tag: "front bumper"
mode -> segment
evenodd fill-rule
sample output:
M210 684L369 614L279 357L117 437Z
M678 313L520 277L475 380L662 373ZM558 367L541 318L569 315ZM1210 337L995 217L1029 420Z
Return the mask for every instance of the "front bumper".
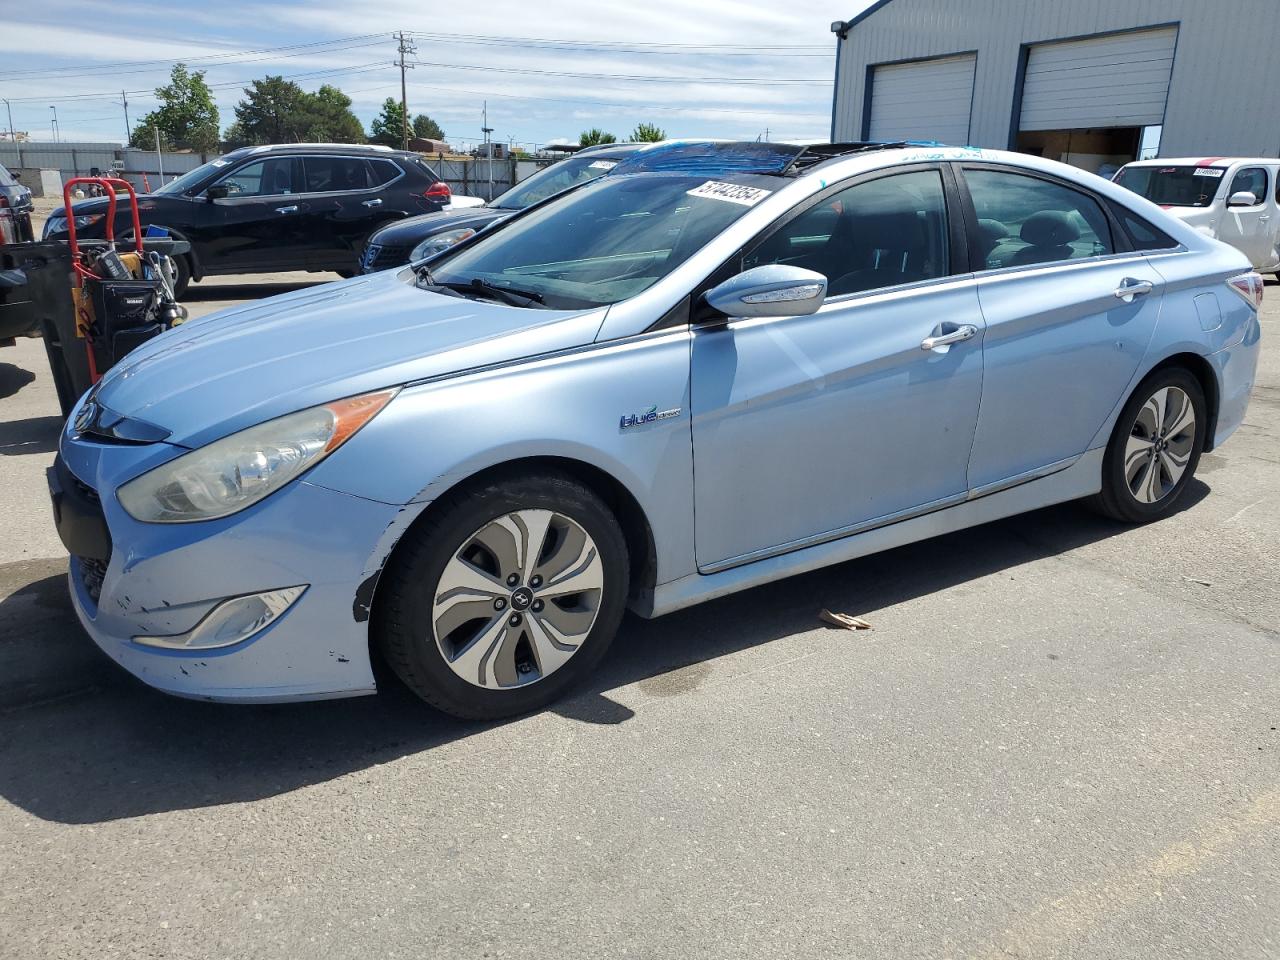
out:
M119 664L147 684L177 696L220 701L275 702L361 695L376 691L368 650L368 592L399 528L403 509L297 481L241 513L220 520L189 524L142 524L125 514L113 494L123 475L136 474L139 460L169 459L177 450L163 444L133 445L86 442L64 433L51 479L59 531L70 551L70 592L77 615L94 642ZM209 649L167 649L139 644L134 637L178 635L193 628L226 598L304 585L305 591L288 609L247 639L232 646Z

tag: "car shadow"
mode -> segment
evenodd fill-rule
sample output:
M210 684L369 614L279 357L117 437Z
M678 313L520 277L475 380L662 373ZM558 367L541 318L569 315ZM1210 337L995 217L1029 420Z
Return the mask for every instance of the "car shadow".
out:
M66 598L65 574L51 570L0 603L0 663L19 665L0 686L0 797L49 822L83 824L269 797L425 751L516 721L489 723L459 721L429 709L379 668L379 695L357 699L271 706L228 706L175 699L146 688L106 660L78 628ZM820 627L817 616L822 607L874 618L875 612L916 598L959 587L969 581L1125 533L1133 528L1104 519L1074 503L1045 509L780 581L651 621L628 616L608 657L588 687L548 709L565 718L595 724L623 724L635 714L608 693L631 683L651 698L693 693L716 658ZM1181 509L1193 507L1210 489L1197 479L1187 489ZM40 673L50 659L57 670Z
M282 281L261 281L241 283L211 284L192 284L179 299L183 304L216 301L252 301L314 287L337 278Z
M10 456L47 453L55 451L64 420L58 416L44 416L15 421L0 422L0 455Z
M35 380L35 374L23 368L7 362L0 362L0 399L4 399L14 395Z

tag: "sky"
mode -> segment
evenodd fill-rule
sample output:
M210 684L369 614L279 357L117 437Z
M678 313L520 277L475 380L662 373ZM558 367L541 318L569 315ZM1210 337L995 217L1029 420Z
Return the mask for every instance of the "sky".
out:
M42 0L0 26L0 97L10 100L14 128L38 140L51 139L54 105L62 140L123 141L126 131L120 91L127 91L130 119L135 123L156 104L154 93L177 59L207 72L226 129L246 83L269 73L284 75L309 91L329 82L346 92L366 129L386 97L400 97L395 31L409 32L415 48L407 75L410 115L425 112L440 123L450 141L465 147L481 139L483 102L494 139L530 145L578 140L579 131L596 126L625 139L638 122L655 123L670 136L708 136L732 138L825 139L829 132L835 41L828 25L859 13L871 0L799 0L741 3L718 0L548 0L445 4L390 0L365 5L351 0L176 2L133 0L125 5L79 0Z

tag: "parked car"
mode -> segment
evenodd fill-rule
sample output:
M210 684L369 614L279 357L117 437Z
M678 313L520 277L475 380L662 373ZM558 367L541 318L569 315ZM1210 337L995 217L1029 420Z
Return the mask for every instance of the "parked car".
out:
M609 172L622 160L643 148L647 144L611 144L584 149L539 171L488 203L464 208L455 203L454 209L413 217L388 225L370 236L362 258L362 270L367 273L400 266L435 254L464 238L570 186L593 179Z
M4 166L0 164L0 244L31 241L33 237L32 220L33 203L31 191L17 180Z
M291 270L334 271L351 277L359 271L359 256L368 236L390 221L442 209L450 199L450 190L419 155L378 146L295 144L243 148L211 161L140 198L141 225L162 225L175 237L191 242L191 252L178 260L178 291L206 276ZM107 198L95 198L74 203L78 238L103 237ZM45 224L45 239L59 239L68 235L65 214L56 211ZM117 236L130 232L124 209L117 212Z
M1280 160L1273 158L1227 158L1215 157L1136 161L1125 166L1115 176L1116 182L1155 203L1204 234L1230 244L1243 252L1258 271L1280 275Z
M647 618L797 573L1059 502L1089 497L1106 514L1128 523L1164 519L1180 507L1202 452L1223 443L1243 421L1258 358L1262 281L1243 256L1120 187L1044 158L972 148L758 144L682 145L649 158L646 171L593 180L456 245L428 263L289 294L185 324L136 350L79 403L62 435L51 479L59 531L70 552L73 606L96 643L153 687L202 700L276 701L373 693L370 644L420 697L457 716L494 717L529 711L560 695L596 669L627 606Z

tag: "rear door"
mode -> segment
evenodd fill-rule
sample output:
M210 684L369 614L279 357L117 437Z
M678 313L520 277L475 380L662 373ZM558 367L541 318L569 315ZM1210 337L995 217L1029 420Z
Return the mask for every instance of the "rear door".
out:
M1217 235L1219 239L1236 247L1246 254L1255 267L1264 268L1275 264L1275 225L1272 174L1266 165L1245 164L1232 171L1227 189L1220 199L1226 205L1220 221ZM1229 206L1231 197L1240 192L1253 193L1256 203L1246 206Z
M311 269L357 270L359 258L367 237L384 221L379 209L385 205L380 184L375 184L375 172L365 157L332 155L308 155L304 158L307 202L306 226L308 237L306 260Z
M963 178L970 196L970 248L986 330L983 348L983 396L969 469L969 485L978 492L1064 466L1085 451L1135 374L1153 332L1161 305L1163 280L1128 243L1098 198L1062 180L989 164L963 164Z
M966 470L981 393L981 318L974 283L961 256L951 252L959 209L946 199L944 170L927 165L833 188L746 249L741 268L784 262L820 272L829 279L828 300L814 315L734 320L694 330L691 399L695 463L696 551L699 569L710 572L839 537L964 499ZM924 349L927 338L958 333L954 343Z

